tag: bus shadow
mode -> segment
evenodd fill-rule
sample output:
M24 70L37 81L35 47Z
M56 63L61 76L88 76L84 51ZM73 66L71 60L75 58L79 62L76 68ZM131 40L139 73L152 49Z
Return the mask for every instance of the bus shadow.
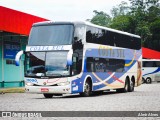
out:
M91 96L87 97L84 97L79 94L69 94L61 96L54 96L51 98L43 98L45 97L39 98L34 98L37 99L63 99L76 98L89 98L103 96L108 96L116 94L122 94L124 93L119 93L115 91L105 91L103 92L94 92Z
M92 95L88 97L84 97L78 94L74 95L70 95L58 97L61 98L87 98L96 97L102 96L106 95L104 96L108 95L107 96L109 95L120 94L115 91L106 91L108 92L104 91L106 92L96 92L92 94Z

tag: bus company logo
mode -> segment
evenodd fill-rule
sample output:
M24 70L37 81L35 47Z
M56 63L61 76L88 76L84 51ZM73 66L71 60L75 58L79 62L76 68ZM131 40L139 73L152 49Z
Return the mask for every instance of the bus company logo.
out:
M40 51L53 50L64 50L64 46L31 46L33 47L27 47L27 50L29 48L30 51Z
M119 58L125 58L125 51L122 49L114 49L110 47L106 46L108 47L104 46L99 46L98 52L99 56L104 56L104 57L108 56L106 57Z
M38 81L36 79L32 78L28 78L27 77L26 82L34 83L38 83Z
M73 87L73 91L78 91L78 86L74 86L76 87Z
M46 82L43 82L43 85L46 85Z

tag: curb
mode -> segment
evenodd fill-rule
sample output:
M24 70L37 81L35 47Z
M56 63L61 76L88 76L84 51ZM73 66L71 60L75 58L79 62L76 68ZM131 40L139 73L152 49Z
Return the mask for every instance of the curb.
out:
M0 94L11 93L24 93L25 92L25 88L23 87L20 87L16 88L0 88Z

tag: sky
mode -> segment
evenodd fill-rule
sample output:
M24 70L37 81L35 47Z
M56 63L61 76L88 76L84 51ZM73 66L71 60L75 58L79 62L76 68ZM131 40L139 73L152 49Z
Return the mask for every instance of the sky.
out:
M6 7L20 11L44 18L55 21L84 21L87 19L91 19L94 15L93 11L95 10L99 11L103 11L109 14L110 14L110 10L115 6L119 5L122 1L128 2L129 4L129 0L0 0L0 6L2 6Z

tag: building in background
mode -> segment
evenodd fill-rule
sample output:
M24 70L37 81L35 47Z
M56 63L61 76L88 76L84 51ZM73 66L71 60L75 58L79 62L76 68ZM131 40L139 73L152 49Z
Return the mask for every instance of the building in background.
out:
M27 42L29 32L31 27L33 23L42 21L46 21L47 19L42 18L28 14L14 10L4 7L0 6L0 88L24 86L24 55L21 59L21 65L19 66L15 66L15 61L14 61L16 53L21 50L25 50L25 49Z
M46 21L47 19L42 18L28 14L18 11L14 10L4 7L0 6L0 88L16 87L23 86L24 86L24 56L22 56L21 61L21 65L19 66L15 66L15 61L14 61L16 53L21 50L25 50L30 29L33 23L42 21ZM143 57L145 58L156 59L160 59L160 52L155 51L147 48L142 48Z

